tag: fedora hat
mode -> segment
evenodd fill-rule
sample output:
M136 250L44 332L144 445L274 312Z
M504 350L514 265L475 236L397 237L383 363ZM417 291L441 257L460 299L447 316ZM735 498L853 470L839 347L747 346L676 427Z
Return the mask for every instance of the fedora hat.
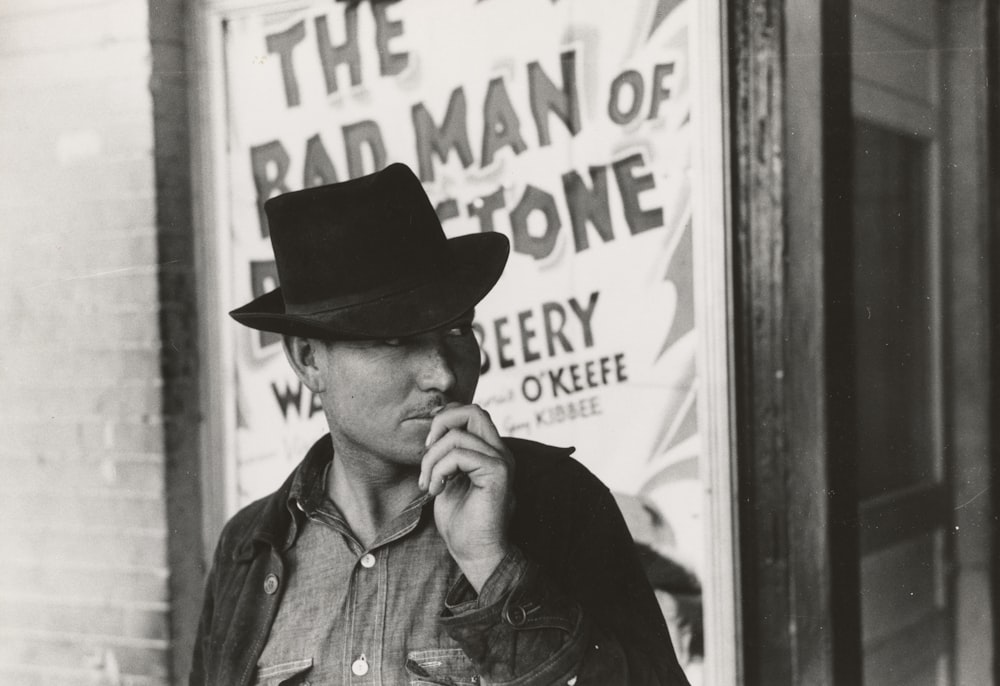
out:
M395 338L426 332L457 319L480 301L499 279L510 251L506 236L489 231L446 239L440 222L419 180L406 165L395 163L378 172L347 181L283 194L264 203L280 286L229 313L236 321L255 329L291 335L329 339Z

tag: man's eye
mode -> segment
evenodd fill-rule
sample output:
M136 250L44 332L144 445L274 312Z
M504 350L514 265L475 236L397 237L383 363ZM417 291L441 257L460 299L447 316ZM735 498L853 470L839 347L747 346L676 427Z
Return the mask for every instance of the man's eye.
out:
M382 339L378 342L382 345L393 347L401 346L402 342L402 339L398 338L390 338L386 339Z
M457 337L466 336L472 332L472 324L464 324L450 328L447 332L448 335Z

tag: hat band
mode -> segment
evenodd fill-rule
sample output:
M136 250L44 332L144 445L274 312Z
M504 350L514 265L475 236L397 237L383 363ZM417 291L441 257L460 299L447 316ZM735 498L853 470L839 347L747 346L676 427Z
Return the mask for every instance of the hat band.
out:
M445 269L429 272L424 272L405 278L394 281L377 288L369 289L361 293L340 295L316 301L311 301L307 303L295 303L289 302L286 289L282 289L285 303L285 310L287 314L300 315L316 315L371 303L390 295L394 295L413 290L419 287L432 282L444 274Z

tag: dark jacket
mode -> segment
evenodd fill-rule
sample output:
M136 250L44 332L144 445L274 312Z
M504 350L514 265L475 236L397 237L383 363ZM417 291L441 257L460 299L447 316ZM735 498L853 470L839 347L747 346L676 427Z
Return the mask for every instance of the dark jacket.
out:
M610 491L569 454L573 452L519 439L504 439L515 458L515 510L509 529L510 539L529 561L526 573L507 598L490 607L457 616L443 616L441 620L487 683L532 684L688 684L673 652L666 624L639 562L629 533ZM207 586L190 679L191 685L246 686L250 683L283 594L284 554L293 543L303 515L288 503L292 476L274 493L247 506L231 519L220 536ZM310 450L302 465L317 461L316 450L330 451L325 437Z

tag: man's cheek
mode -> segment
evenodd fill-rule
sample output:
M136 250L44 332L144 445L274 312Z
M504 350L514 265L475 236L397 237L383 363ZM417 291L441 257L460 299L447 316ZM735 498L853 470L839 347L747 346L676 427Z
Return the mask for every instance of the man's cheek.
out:
M471 402L480 377L480 368L477 359L463 365L459 373L459 385L463 386L465 391L464 396L461 400L467 404Z

